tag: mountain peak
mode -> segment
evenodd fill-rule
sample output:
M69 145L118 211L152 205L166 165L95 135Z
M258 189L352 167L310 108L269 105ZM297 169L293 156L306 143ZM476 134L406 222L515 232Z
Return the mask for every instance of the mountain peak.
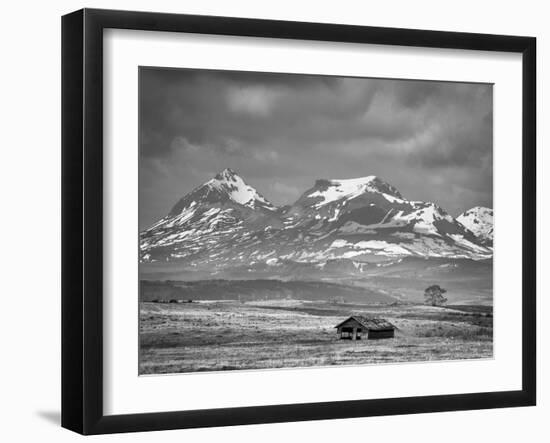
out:
M230 168L225 168L214 177L217 180L231 180L235 177L238 177L238 175L235 171Z
M486 214L492 216L493 214L493 209L487 207L481 206L474 206L463 213L459 216L462 216L470 214Z
M367 192L381 193L394 198L402 199L402 196L396 188L374 175L371 175L362 177L350 179L322 179L316 180L314 188L307 192L307 198L314 198L320 200L316 203L316 207L320 207L337 200L343 199L350 200Z
M228 195L230 199L239 204L253 208L260 206L265 208L274 209L273 205L262 196L252 187L245 182L236 172L229 168L226 168L212 179L205 184L224 194Z
M261 208L273 211L277 209L274 206L249 185L232 169L226 168L213 178L184 196L171 210L170 215L175 215L180 213L185 209L201 203L215 204L232 202L253 209Z
M481 206L476 206L469 209L457 217L456 220L469 230L474 233L475 236L484 242L492 244L493 238L493 230L494 216L493 209Z
M315 186L357 186L367 184L373 181L378 179L376 176L372 175L363 177L348 179L319 179L315 181Z

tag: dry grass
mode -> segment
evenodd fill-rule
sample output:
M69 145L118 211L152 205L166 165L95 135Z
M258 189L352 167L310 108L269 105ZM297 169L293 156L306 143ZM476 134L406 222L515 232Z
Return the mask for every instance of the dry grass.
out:
M183 304L142 303L140 311L140 374L147 374L221 370L366 364L410 361L451 360L492 357L492 318L446 309L414 305L394 306L353 306L353 312L377 315L387 319L399 328L394 339L350 341L337 339L334 326L352 312L349 305L282 300L278 302L206 302Z

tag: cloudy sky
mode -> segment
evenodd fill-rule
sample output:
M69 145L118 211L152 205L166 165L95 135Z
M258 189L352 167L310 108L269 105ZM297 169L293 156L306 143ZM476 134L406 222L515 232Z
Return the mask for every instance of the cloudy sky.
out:
M393 185L408 199L434 201L454 216L475 205L492 206L492 85L477 84L218 71L140 68L140 181L139 186L140 230L166 214L179 198L227 167L234 169L263 195L277 205L292 203L319 178L349 178L376 175Z

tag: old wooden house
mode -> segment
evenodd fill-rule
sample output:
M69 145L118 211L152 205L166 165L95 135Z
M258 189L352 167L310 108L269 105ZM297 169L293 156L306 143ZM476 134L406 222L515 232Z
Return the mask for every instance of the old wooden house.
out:
M370 339L393 338L396 327L386 320L381 318L372 317L357 315L353 315L335 326L336 327L339 339L345 339L358 340L362 338Z

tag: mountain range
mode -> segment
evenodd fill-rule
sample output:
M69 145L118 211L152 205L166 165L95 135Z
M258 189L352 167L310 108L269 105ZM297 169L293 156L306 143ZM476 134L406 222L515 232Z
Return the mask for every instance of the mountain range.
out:
M456 218L434 203L407 199L393 186L374 176L349 179L321 179L302 194L294 204L281 207L272 204L233 170L225 169L210 180L193 190L178 201L169 213L140 234L140 263L175 263L190 269L201 267L221 269L243 266L277 267L289 262L323 268L338 263L358 269L380 259L409 257L470 259L477 260L490 259L493 254L493 210L482 207L471 208Z

